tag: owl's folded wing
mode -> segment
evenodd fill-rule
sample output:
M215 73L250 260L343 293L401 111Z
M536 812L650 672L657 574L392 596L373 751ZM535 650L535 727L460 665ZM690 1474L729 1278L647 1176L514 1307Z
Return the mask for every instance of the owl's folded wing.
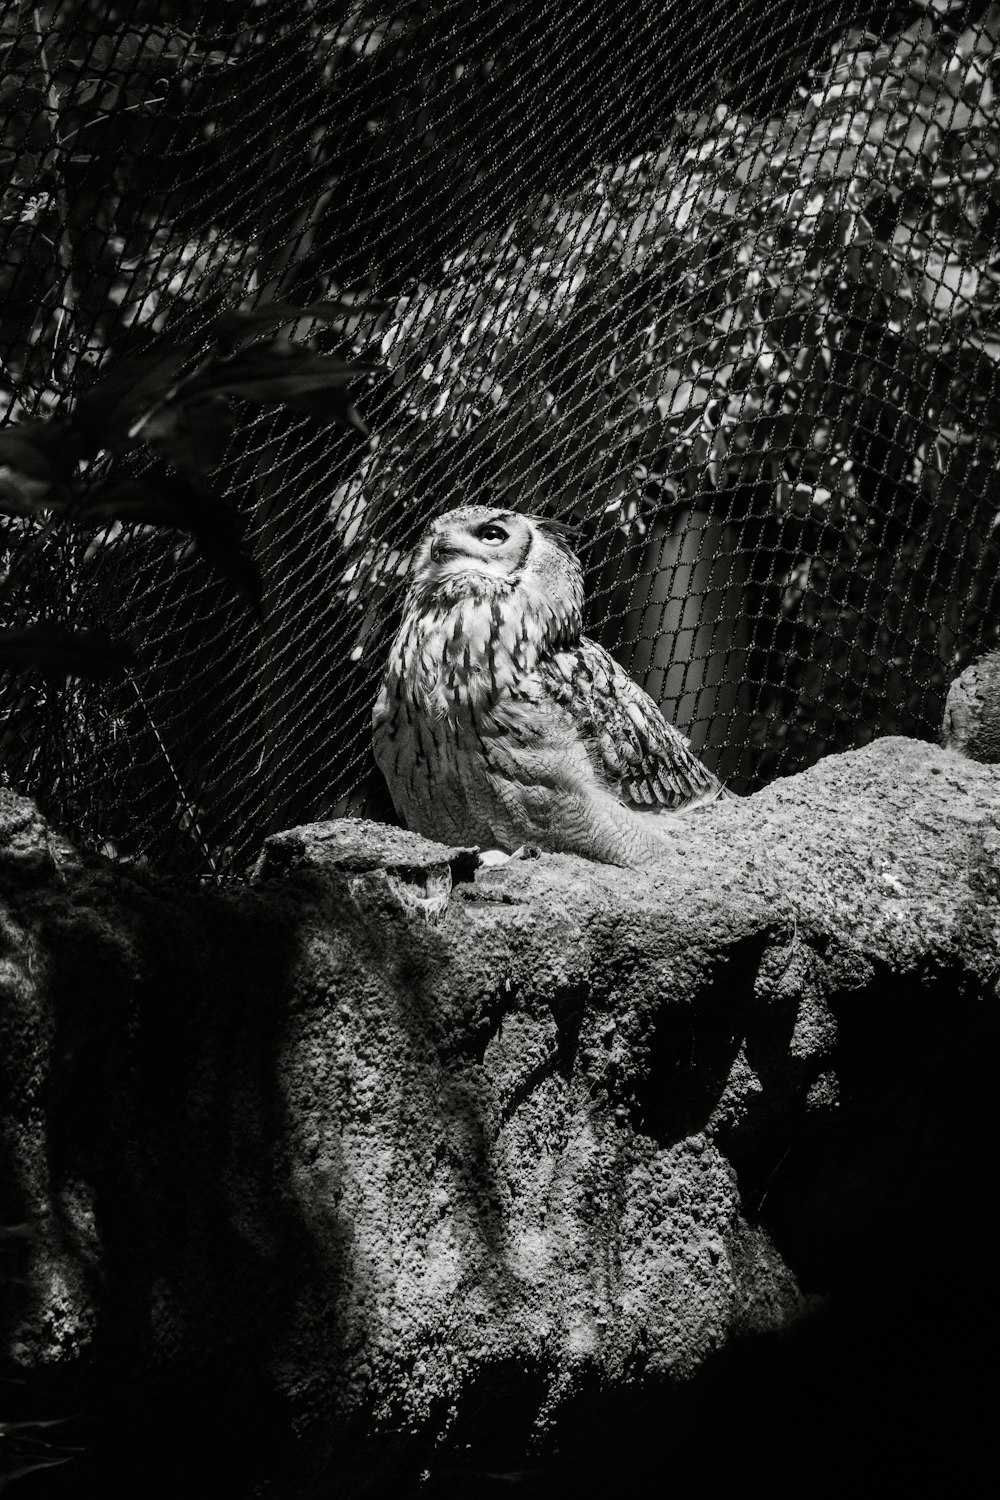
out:
M618 796L638 809L675 810L726 794L720 782L692 753L684 736L667 722L655 703L602 647L584 636L577 647L554 653L538 670L548 693L569 711L595 764Z

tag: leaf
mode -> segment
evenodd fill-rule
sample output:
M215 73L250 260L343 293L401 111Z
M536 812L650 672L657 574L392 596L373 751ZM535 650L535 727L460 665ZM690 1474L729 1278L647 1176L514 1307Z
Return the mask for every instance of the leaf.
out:
M316 390L298 395L287 404L323 423L353 426L366 440L370 435L369 429L355 406L349 399L345 390Z
M238 349L247 340L298 322L311 320L329 323L341 322L345 318L358 318L382 312L387 304L373 298L361 302L322 301L300 306L287 302L266 302L250 310L226 313L216 321L213 331L216 341L222 346Z
M0 463L0 512L7 515L27 517L38 517L50 508L52 485L48 480L33 479L14 467Z
M38 516L50 509L64 506L67 499L65 484L71 477L79 456L79 448L70 424L57 420L41 420L10 426L0 432L0 511L9 515Z
M15 469L30 478L54 483L69 480L82 454L81 444L76 430L69 422L54 418L9 425L0 431L0 464Z
M706 471L713 488L720 488L722 483L725 460L729 449L730 435L730 427L724 422L720 422L711 441L710 451L706 463Z
M155 471L140 476L97 485L76 517L83 525L103 525L113 519L130 525L169 526L192 536L200 556L244 598L258 621L265 618L259 567L244 550L237 519L230 507L182 475Z
M0 631L0 668L21 672L40 671L48 680L58 682L69 677L100 678L126 671L136 663L131 643L99 631L74 631L53 622L40 622L22 629Z
M11 1481L36 1471L61 1465L70 1461L73 1455L62 1457L27 1458L14 1467L4 1470L2 1480L5 1485Z
M965 335L966 341L980 350L992 361L1000 364L1000 331L990 330L982 333L970 332Z
M0 1225L0 1240L7 1239L33 1239L38 1233L37 1226L28 1220L17 1224L6 1224Z
M47 1429L65 1425L73 1420L72 1416L59 1418L15 1421L0 1421L0 1436L5 1437L13 1433Z
M222 578L230 584L249 606L258 624L263 624L265 617L263 602L263 591L259 567L253 559L239 548L231 546L229 538L220 538L205 529L195 533L198 551Z
M230 507L180 473L153 471L142 476L106 482L94 487L73 519L83 526L96 526L116 522L127 525L144 525L175 529L191 535L197 551L219 576L228 581L248 604L259 622L263 620L262 588L258 565L244 552L238 520Z
M229 359L216 361L184 386L188 394L207 392L230 395L261 405L295 404L298 398L309 393L340 388L367 374L377 373L379 367L368 363L350 361L297 348L280 339L271 342L253 346Z
M73 517L82 526L104 525L113 521L128 525L159 526L192 532L196 529L203 502L209 503L180 475L151 475L141 477L107 481L93 487Z
M156 453L182 471L205 477L223 461L237 425L236 415L224 396L209 393L189 400L171 402L158 410L142 426L142 437Z
M128 359L113 365L106 375L79 397L75 407L73 421L87 454L93 454L104 447L116 453L132 449L144 440L140 432L133 431L141 416L165 400L178 384L181 371L192 355L191 348L179 346Z
M971 310L979 289L980 275L979 268L957 257L928 253L924 261L923 298L940 316L955 320L967 315Z

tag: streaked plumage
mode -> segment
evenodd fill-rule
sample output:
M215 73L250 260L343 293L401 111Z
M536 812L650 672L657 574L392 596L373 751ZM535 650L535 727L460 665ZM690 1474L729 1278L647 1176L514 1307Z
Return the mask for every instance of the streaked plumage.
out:
M655 816L719 797L723 788L651 700L601 646L582 635L583 571L558 526L537 517L471 506L452 511L429 526L416 550L401 625L390 652L385 680L374 711L374 751L397 810L409 828L434 839L513 851L526 843L619 865L646 864L666 853Z

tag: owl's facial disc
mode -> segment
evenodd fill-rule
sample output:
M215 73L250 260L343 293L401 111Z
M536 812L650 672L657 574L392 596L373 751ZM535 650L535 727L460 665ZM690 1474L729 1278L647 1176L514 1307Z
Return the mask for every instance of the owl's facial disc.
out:
M520 561L520 550L515 544L512 548L513 521L501 515L473 523L450 521L447 517L437 523L430 536L428 553L430 566L438 581L470 573L502 580L508 580Z

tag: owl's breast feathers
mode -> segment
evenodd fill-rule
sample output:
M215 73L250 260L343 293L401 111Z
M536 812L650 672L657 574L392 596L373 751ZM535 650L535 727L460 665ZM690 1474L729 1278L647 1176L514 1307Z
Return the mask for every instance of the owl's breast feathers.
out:
M475 575L457 580L455 588L415 589L408 599L404 618L391 649L385 684L375 712L376 727L402 709L455 725L478 716L518 689L552 650L579 637L579 609L549 601L519 581L508 582Z

